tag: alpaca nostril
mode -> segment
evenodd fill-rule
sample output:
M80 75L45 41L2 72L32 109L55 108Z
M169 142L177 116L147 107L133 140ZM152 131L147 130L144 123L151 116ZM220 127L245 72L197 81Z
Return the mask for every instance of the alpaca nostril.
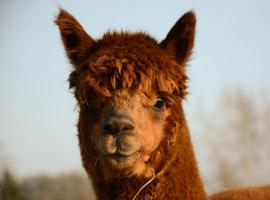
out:
M127 123L122 123L121 126L121 132L129 132L133 131L134 127L133 124L129 123L125 122Z
M103 132L109 133L107 132L111 133L114 132L114 128L113 128L112 124L104 124L103 127Z
M134 128L133 124L126 122L117 121L111 124L109 124L107 123L103 125L103 132L105 133L116 134L120 134L126 132L124 133L128 132L132 132L134 129Z
M103 125L103 132L109 134L117 134L128 133L132 133L134 129L134 123L130 120L127 118L116 116L118 117L112 116L105 121Z

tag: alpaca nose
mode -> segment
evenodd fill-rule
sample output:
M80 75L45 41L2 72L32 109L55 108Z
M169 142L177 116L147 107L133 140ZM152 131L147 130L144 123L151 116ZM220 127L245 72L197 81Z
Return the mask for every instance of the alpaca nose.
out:
M107 134L111 134L116 135L127 133L133 133L134 127L134 125L133 120L129 117L125 115L112 115L105 120L103 124L103 133Z

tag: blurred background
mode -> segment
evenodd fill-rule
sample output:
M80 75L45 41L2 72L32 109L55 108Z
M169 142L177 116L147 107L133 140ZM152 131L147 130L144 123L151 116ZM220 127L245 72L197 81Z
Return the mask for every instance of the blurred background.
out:
M67 78L72 68L65 55L58 30L53 22L60 6L75 16L93 38L99 38L106 30L128 30L135 31L144 30L160 41L164 38L169 30L181 15L190 10L195 10L198 19L196 41L193 57L188 66L190 94L184 104L201 173L207 192L211 193L226 188L270 183L270 58L270 0L236 0L217 1L179 0L161 1L147 0L128 1L120 0L110 1L100 0L54 1L50 0L42 1L0 0L0 7L0 175L0 199L51 200L78 200L95 199L91 188L91 184L81 166L76 129L77 114L76 103L68 87Z

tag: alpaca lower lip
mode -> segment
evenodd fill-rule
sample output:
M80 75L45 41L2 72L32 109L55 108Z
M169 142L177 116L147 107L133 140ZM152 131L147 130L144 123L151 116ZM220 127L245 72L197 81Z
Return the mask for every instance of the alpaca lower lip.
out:
M128 158L136 155L139 154L139 151L136 151L131 153L129 152L119 152L112 154L104 156L104 157L108 159L112 159L121 160L126 159Z
M140 153L141 152L137 151L130 155L126 155L120 154L118 153L104 156L100 159L104 161L105 166L109 166L108 165L114 168L120 169L130 167L137 161L140 155Z

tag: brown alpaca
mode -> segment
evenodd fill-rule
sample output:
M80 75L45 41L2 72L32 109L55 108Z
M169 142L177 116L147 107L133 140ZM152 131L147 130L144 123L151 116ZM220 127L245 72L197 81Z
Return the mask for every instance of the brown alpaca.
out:
M188 12L179 19L162 42L158 43L155 39L144 33L112 32L105 33L101 39L95 40L88 35L74 17L62 9L56 20L68 56L74 68L69 77L70 88L72 88L80 109L78 127L78 135L83 165L93 184L98 200L114 200L125 199L148 200L152 199L203 200L207 199L199 174L182 106L182 102L186 95L186 84L187 78L185 66L191 54L194 41L196 19L192 12Z

